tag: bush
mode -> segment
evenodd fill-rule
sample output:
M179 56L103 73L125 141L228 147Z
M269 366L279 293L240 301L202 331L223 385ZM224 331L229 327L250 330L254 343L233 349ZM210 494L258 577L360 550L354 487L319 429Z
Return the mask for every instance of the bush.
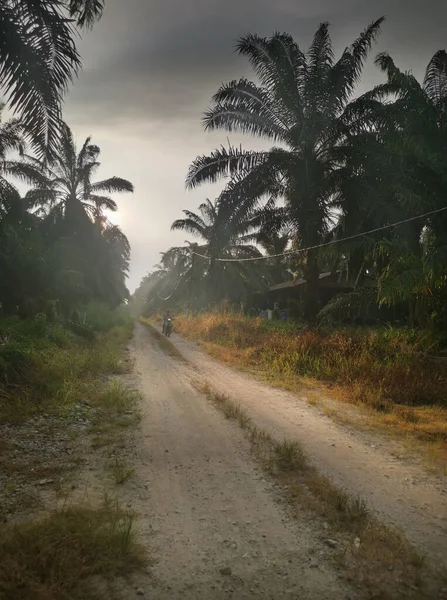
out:
M16 317L4 318L0 320L0 382L6 385L15 384L25 379L27 372L31 368L33 355L55 347L61 348L67 346L71 341L70 334L59 325L49 323L44 315L39 315L35 318L23 319Z
M79 335L74 335L60 325L49 323L44 315L33 318L25 319L14 318L0 319L0 409L6 413L15 414L21 406L29 412L37 410L42 403L53 403L58 406L85 398L87 381L94 379L99 374L122 373L126 366L121 360L122 349L131 335L131 328L113 326L109 331L99 332L93 337L92 331L79 323L71 323L71 329ZM85 330L85 334L80 338L81 330Z
M224 346L234 347L241 351L237 358L250 366L254 365L271 376L291 378L309 377L348 388L356 400L386 407L389 402L409 406L434 405L447 406L447 372L444 360L434 360L431 355L439 351L439 340L429 332L420 332L402 328L372 329L306 330L292 323L276 322L233 315L207 314L188 320L181 316L176 317L176 330L189 337Z
M93 331L107 331L115 327L122 327L131 328L133 323L132 317L130 316L130 312L127 306L123 306L113 309L104 304L93 302L82 309L80 309L80 322L88 327Z

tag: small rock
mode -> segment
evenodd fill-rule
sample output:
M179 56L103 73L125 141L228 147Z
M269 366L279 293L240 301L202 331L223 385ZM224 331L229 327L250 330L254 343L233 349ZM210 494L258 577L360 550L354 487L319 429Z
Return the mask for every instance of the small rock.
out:
M139 596L143 596L145 595L145 591L141 588L139 588L136 590L136 594Z
M231 576L232 574L232 570L231 568L227 566L220 569L221 576L222 575L227 576Z
M336 541L331 539L326 539L324 543L328 546L332 548L337 548L337 544L338 545Z
M39 485L44 486L42 485L47 485L53 483L54 480L52 479L43 479L39 481Z
M360 538L356 537L354 541L354 545L356 548L360 548L361 544L361 542Z

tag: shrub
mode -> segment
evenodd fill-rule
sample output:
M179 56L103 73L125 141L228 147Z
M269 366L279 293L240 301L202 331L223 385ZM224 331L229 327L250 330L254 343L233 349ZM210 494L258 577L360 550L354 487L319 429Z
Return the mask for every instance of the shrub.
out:
M224 346L234 347L242 352L237 358L253 366L253 358L258 368L272 376L292 378L311 377L319 380L344 386L352 392L352 398L373 405L386 407L393 403L409 406L432 405L447 406L447 374L444 361L435 359L431 356L439 351L439 340L429 332L420 332L403 328L371 329L307 330L293 323L274 322L235 315L207 314L188 320L181 315L176 318L176 331L189 337Z
M113 309L104 304L92 302L80 310L81 322L94 331L107 331L115 327L124 327L131 328L133 323L128 306L123 306Z

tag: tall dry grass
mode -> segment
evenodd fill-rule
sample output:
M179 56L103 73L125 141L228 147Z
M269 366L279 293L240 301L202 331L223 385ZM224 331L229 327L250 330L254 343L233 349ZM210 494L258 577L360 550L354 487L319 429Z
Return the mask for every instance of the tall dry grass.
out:
M290 386L299 385L303 379L313 379L333 388L337 398L365 406L381 414L384 423L432 441L447 441L447 360L432 357L436 352L436 340L429 334L402 329L384 328L380 329L306 330L289 323L278 323L235 315L206 314L191 318L179 314L175 320L175 330L187 338L205 342L215 355L230 363L257 370L273 382Z

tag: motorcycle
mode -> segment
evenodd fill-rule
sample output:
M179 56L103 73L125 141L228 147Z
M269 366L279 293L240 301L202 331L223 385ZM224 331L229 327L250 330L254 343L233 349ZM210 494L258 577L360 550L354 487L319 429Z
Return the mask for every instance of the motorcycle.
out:
M164 333L166 337L170 337L171 336L173 327L171 318L170 320L169 318L166 322L164 329Z

